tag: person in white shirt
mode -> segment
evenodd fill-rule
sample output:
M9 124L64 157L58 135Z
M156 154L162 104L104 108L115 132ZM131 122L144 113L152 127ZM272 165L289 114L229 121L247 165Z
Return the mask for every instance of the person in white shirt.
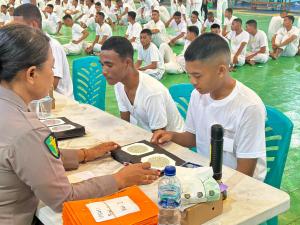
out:
M191 13L192 12L194 11L201 12L202 2L202 0L187 0L186 3L187 17L190 17Z
M222 22L223 20L223 16L225 12L225 11L228 7L228 0L218 0L217 3L217 16L218 20Z
M46 20L43 21L43 29L48 33L54 35L52 34L57 34L59 33L62 26L62 23L60 18L53 12L54 8L55 7L51 4L48 4L46 7L44 14Z
M182 18L182 14L178 11L174 13L173 17L172 17L167 21L166 26L172 28L173 32L174 30L176 35L168 37L170 38L169 44L171 45L180 44L178 45L183 45L185 41L186 30L187 26L186 24Z
M211 33L214 33L220 35L229 45L229 41L226 37L222 36L221 28L219 24L212 24L210 28L211 29Z
M89 34L87 30L83 28L78 24L75 24L72 18L72 16L67 14L63 18L64 23L67 27L71 27L72 29L72 40L70 43L66 44L63 45L65 51L67 55L80 55L83 49L83 44L84 40L88 37Z
M73 86L70 73L68 61L63 47L56 39L50 37L50 45L54 59L54 68L53 66L54 81L53 86L55 91L66 96L70 98L74 98L73 93ZM27 3L28 4L23 4L16 8L14 12L13 19L14 17L14 22L24 24L40 30L42 29L42 17L39 9L35 5Z
M54 9L55 10L53 10L56 15L57 15L61 20L64 15L64 12L62 7L61 5L61 1L59 0L55 0Z
M173 131L177 131L181 132L183 129L183 120L167 88L160 82L141 71L138 71L135 67L133 57L134 51L130 42L125 37L112 37L103 44L100 59L103 70L103 74L110 85L114 85L117 100L120 112L121 118L126 121L130 122L152 132L163 129Z
M233 9L231 8L227 8L225 11L225 15L223 27L222 31L222 35L225 37L231 30L231 28L233 20L237 18L236 16L233 16Z
M264 31L260 30L257 29L257 24L256 20L248 20L246 23L246 30L249 34L250 36L248 44L248 48L249 50L246 55L246 62L251 65L255 65L257 63L265 63L267 62L269 58L269 54L268 41L267 36Z
M214 16L213 12L209 12L207 15L207 18L204 23L202 29L201 33L203 33L201 34L205 33L206 29L210 29L210 26L213 24L219 24L221 27L222 22L221 24L221 21L214 17Z
M170 46L166 43L161 44L159 50L164 60L166 72L172 74L180 74L184 72L185 72L185 65L184 54L186 50L192 41L193 41L197 38L199 34L199 30L198 27L194 26L189 26L188 28L187 26L187 31L184 48L181 53L177 56L176 55L172 50Z
M116 7L115 12L116 10L116 15L117 21L119 25L128 25L127 16L128 12L133 10L130 5L127 4L122 1L124 0L116 0Z
M7 5L1 5L0 20L0 27L4 25L9 21L10 21L10 17L8 12L7 11L8 8Z
M64 12L69 9L71 5L70 4L68 0L63 0L61 5L62 7L63 12Z
M91 46L88 47L84 50L89 54L94 53L99 53L103 44L106 40L112 36L112 30L110 26L110 25L105 22L105 16L103 12L97 12L96 15L95 19L96 21L96 36L94 41Z
M243 30L242 27L242 20L239 18L237 18L233 20L232 27L232 31L225 37L230 40L231 52L231 59L232 69L236 67L237 66L242 66L245 64L246 56L246 47L249 41L249 33Z
M86 25L89 28L94 31L95 29L96 31L97 23L95 18L97 13L100 12L104 13L106 21L107 21L108 24L112 24L112 22L105 12L104 12L104 8L102 11L102 6L100 2L97 2L93 5L95 5L95 14L94 12L95 16L93 17L91 17L87 20Z
M284 17L286 17L288 15L287 11L281 11L279 16L273 16L270 21L268 29L268 38L271 42L273 36L274 36L279 29L283 27L283 23Z
M284 19L283 27L279 29L272 39L272 46L273 52L270 53L270 57L275 60L281 56L292 57L296 55L298 51L299 41L300 31L297 27L293 26L294 21L294 17L292 16L286 16Z
M160 15L158 10L153 10L152 13L152 20L151 20L146 24L144 26L145 29L150 29L152 33L152 42L158 47L163 43L170 41L169 40L166 30L165 25L160 19Z
M193 11L190 18L188 19L187 20L187 26L194 26L198 27L200 33L202 30L202 26L203 22L199 19L199 13L197 11Z
M87 28L89 23L94 19L96 11L95 7L94 0L86 0L85 3L86 3L83 9L82 14L82 15L79 20L80 24L83 28Z
M82 14L82 8L78 1L79 0L72 0L72 4L70 8L71 9L66 10L65 13L66 14L70 14L75 22L76 21L79 19L80 19L80 17Z
M266 111L264 104L257 94L252 90L230 76L229 67L231 56L229 47L225 40L219 35L212 33L205 33L192 42L185 53L186 69L190 77L190 81L195 88L191 95L185 125L185 132L158 131L154 133L151 141L156 144L161 144L171 141L176 143L185 147L197 147L197 152L205 157L210 158L210 149L211 127L216 124L220 124L224 130L223 159L223 164L249 176L253 177L263 182L267 173L266 158L265 127Z
M185 20L183 21L187 21L186 8L184 4L183 5L183 0L177 0L177 2L174 6L174 8L171 13L171 15L175 15L173 14L178 11L181 13L182 17Z
M116 5L111 2L113 1L109 0L105 0L105 5L103 9L105 13L110 19L113 23L114 25L117 21L117 18L116 13L117 15L116 9Z
M138 17L137 16L137 21L141 23L145 23L149 22L151 13L154 8L154 1L152 0L140 0L140 8L137 9L137 13Z
M124 3L128 4L131 8L132 10L136 12L136 6L134 2L134 0L124 0Z
M163 59L157 47L151 42L152 38L152 34L150 30L148 29L143 29L140 34L140 39L141 45L138 46L138 54L137 61L135 65L137 70L142 71L159 80L162 78L165 71Z
M128 20L129 24L126 32L125 37L126 38L129 40L132 45L135 51L136 49L137 51L139 44L140 46L140 34L142 30L142 26L137 22L135 21L136 15L137 14L133 11L129 11L131 12L128 12Z

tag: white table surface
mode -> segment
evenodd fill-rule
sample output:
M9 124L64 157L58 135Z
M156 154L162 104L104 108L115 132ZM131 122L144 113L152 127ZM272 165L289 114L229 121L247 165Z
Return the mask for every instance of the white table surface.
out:
M279 214L288 210L290 206L290 198L288 194L236 171L230 168L223 166L223 182L229 186L228 193L228 198L224 202L223 214L205 223L206 225L225 224L232 225L236 224L251 225L258 224ZM120 146L143 140L150 140L152 134L142 129L89 105L80 104L61 95L55 93L56 103L56 109L52 112L55 117L62 116L66 117L72 121L85 126L87 135L81 138L71 139L59 142L59 146L65 148L79 148L92 146L99 143L109 141L116 141ZM123 166L114 160L110 156L106 156L98 160L81 165L78 170L67 172L68 175L84 171L89 171L98 176L113 173ZM173 143L168 143L162 147L186 161L208 166L208 161L209 160L185 148ZM55 213L41 202L36 213L37 217L46 225L62 225L61 213ZM157 181L153 184L145 186L141 186L142 190L155 202L157 202Z

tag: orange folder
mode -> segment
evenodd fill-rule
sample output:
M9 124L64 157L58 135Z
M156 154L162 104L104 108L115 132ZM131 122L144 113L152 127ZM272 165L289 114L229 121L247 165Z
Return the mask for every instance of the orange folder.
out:
M100 198L94 199L90 199L77 201L73 201L64 203L62 216L63 220L63 225L126 225L158 225L158 209L157 205L153 202L136 186L132 186L114 194ZM113 219L101 222L96 222L90 211L86 205L90 203L99 202L124 196L128 196L140 209L140 211L123 216Z

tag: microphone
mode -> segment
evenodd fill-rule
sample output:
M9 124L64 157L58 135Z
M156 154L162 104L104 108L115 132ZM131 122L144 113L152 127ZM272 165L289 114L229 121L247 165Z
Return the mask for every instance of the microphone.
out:
M211 127L211 151L210 166L212 166L213 170L214 173L213 178L218 181L221 180L222 176L222 172L223 154L223 142L224 130L222 126L218 124L216 124Z

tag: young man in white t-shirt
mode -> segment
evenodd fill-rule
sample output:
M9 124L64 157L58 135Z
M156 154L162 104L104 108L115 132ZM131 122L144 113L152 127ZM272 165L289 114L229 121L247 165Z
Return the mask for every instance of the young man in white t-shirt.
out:
M123 2L123 0L116 0L116 9L115 7L116 14L116 18L118 22L119 25L127 25L128 23L127 16L128 12L133 10L130 5Z
M60 29L61 29L62 25L61 19L57 16L57 14L53 12L54 8L55 7L51 4L48 4L46 7L45 12L44 10L45 19L43 22L43 29L48 33L53 35L59 33Z
M182 14L178 11L174 13L173 17L172 17L167 21L166 26L172 28L173 32L174 30L176 35L168 37L170 38L169 45L174 45L176 44L183 45L185 41L186 30L187 26L185 22L182 18Z
M222 23L221 22L221 21L214 17L214 16L213 12L209 12L207 15L207 18L204 23L202 29L201 33L203 34L208 29L210 29L210 27L212 24L216 24L215 23L220 25L220 27Z
M237 66L242 66L245 64L246 56L246 47L249 41L249 33L243 30L242 27L242 20L239 18L237 18L233 20L232 27L232 31L228 33L229 34L225 37L230 40L231 52L231 59L232 68L234 68Z
M159 50L164 60L166 72L172 74L179 74L185 72L185 65L184 54L186 50L192 41L193 41L197 38L199 34L199 30L197 26L190 26L188 27L187 28L187 33L186 35L184 48L182 52L177 56L176 55L172 50L170 46L166 43L161 44Z
M10 21L10 17L8 12L7 11L8 8L7 5L2 4L1 6L0 19L0 27L4 25L9 21Z
M160 14L158 10L152 10L152 19L146 24L145 24L143 28L146 29L150 29L152 33L152 42L158 47L163 43L167 42L169 41L166 30L165 25L160 19Z
M210 150L211 128L214 124L220 124L224 129L223 160L223 164L252 177L263 181L267 173L266 160L265 125L266 113L265 107L262 101L256 93L241 83L230 76L229 67L231 56L230 50L227 43L221 36L211 33L207 33L202 35L192 42L185 53L186 69L190 76L190 81L195 88L191 95L185 126L185 132L179 133L180 132L161 131L155 132L152 138L152 143L161 144L170 141L174 142L185 147L197 147L197 152L205 157L210 158Z
M86 0L85 3L84 7L83 5L82 15L79 20L80 25L84 28L87 28L89 24L94 19L96 11L95 7L94 0Z
M231 8L227 8L225 11L224 17L224 21L223 25L222 34L224 37L231 31L231 28L233 20L237 18L236 16L233 16L233 9Z
M102 12L97 12L95 17L96 25L96 36L94 42L90 46L85 49L86 53L90 54L93 53L99 53L103 44L108 38L112 36L112 30L110 26L110 25L105 22L105 14Z
M260 30L257 29L257 24L256 20L248 20L246 23L246 29L250 36L248 44L248 48L249 50L246 54L246 62L251 65L255 65L257 63L265 63L267 62L269 58L269 54L268 41L267 36L264 31Z
M73 93L73 86L70 73L68 61L63 47L57 40L49 36L50 40L50 45L54 59L54 65L53 69L54 79L53 86L55 91L66 96L70 98L74 98ZM16 8L13 15L14 19L14 22L24 24L40 30L42 29L42 17L40 11L36 5L30 4L23 4Z
M72 18L72 16L67 14L63 18L64 23L67 27L71 27L72 29L72 40L70 43L66 44L63 45L65 51L67 55L76 55L81 54L81 53L83 49L83 44L84 40L88 37L89 34L88 31L83 28L78 24L75 24Z
M82 18L82 8L78 1L79 0L72 0L72 4L69 9L65 10L64 14L70 14L75 22L77 20L80 19L81 16Z
M298 51L299 41L300 31L297 27L293 26L294 21L294 17L292 16L286 16L283 23L283 27L279 29L272 39L272 44L273 52L270 53L270 57L275 60L277 59L281 56L292 57L296 55Z
M283 23L284 17L286 17L288 15L287 11L282 11L281 10L280 15L276 16L273 16L270 21L268 29L268 38L271 42L273 36L274 36L279 29L283 27Z
M100 54L100 59L103 70L103 74L110 85L114 85L117 100L122 120L130 122L143 128L149 131L163 130L162 129L181 132L183 129L183 120L167 88L161 83L155 79L141 71L138 71L135 67L133 57L134 51L130 42L125 37L112 37L103 44Z
M142 26L137 22L135 21L136 15L137 14L133 11L129 11L127 16L128 18L128 27L125 36L130 42L135 50L137 50L137 49L140 44L140 34L142 30Z
M159 80L162 78L165 71L163 59L157 47L151 42L152 40L152 34L150 30L149 29L145 29L141 31L140 36L140 40L141 44L138 47L138 54L137 61L135 65L136 69L145 73Z
M197 26L199 30L200 33L202 30L203 25L203 21L200 19L199 18L199 13L197 11L193 11L189 19L187 19L187 26Z

